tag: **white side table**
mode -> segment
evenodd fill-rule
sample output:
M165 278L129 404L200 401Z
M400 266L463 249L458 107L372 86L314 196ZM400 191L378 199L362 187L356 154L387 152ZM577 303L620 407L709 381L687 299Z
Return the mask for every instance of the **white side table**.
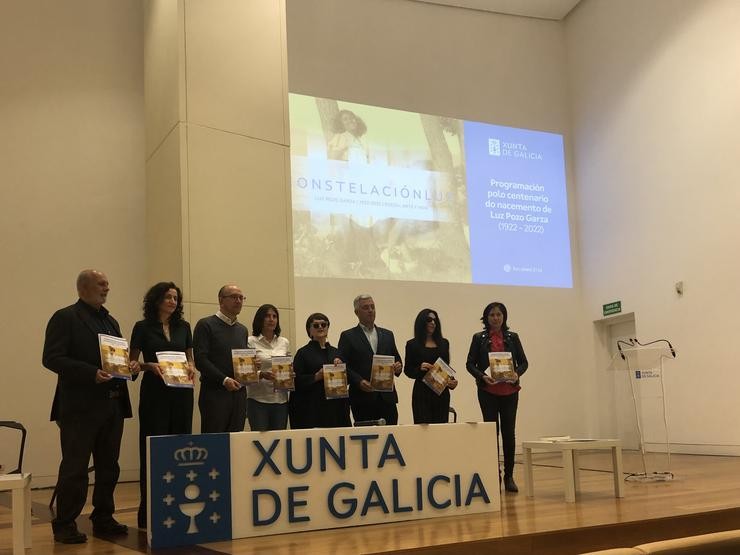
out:
M31 548L31 473L25 473L23 474L14 474L0 475L0 491L12 490L12 521L13 555L24 555L24 549Z
M565 496L565 502L575 502L575 496L580 484L577 459L577 452L587 450L611 450L613 471L614 489L615 497L620 498L624 497L622 478L622 462L621 441L617 439L598 439L594 440L562 440L550 441L540 440L523 442L526 488L526 497L534 497L534 489L532 467L532 449L562 453Z

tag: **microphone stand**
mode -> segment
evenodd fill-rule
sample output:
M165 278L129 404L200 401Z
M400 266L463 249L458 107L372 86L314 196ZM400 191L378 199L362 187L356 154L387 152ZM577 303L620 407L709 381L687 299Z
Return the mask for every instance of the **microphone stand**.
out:
M631 350L636 350L658 344L664 343L670 352L673 359L677 357L676 351L668 339L660 339L643 343L633 337L628 340L618 340L617 344L619 355L627 364L628 374L634 407L640 443L640 448L643 470L643 474L632 474L626 479L666 481L673 479L673 472L653 472L650 476L647 471L646 456L640 414L637 403L637 396L635 390L634 381L632 376L633 372L628 357L624 355L623 346ZM666 447L668 467L670 469L671 455L664 380L663 360L668 357L660 355L660 382L663 410L663 418L666 435Z

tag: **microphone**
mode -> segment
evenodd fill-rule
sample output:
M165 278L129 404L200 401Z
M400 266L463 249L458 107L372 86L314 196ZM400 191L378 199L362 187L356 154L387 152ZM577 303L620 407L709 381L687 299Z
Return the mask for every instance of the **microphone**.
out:
M623 359L621 360L626 360L626 357L622 350L622 345L626 345L632 347L633 347L635 343L638 340L630 338L627 340L617 340L617 345L620 357Z
M378 418L380 419L373 420L355 421L354 424L355 427L364 426L382 426L386 425L386 420L383 418Z
M675 350L670 342L666 340L667 343L673 358L676 358L676 354Z

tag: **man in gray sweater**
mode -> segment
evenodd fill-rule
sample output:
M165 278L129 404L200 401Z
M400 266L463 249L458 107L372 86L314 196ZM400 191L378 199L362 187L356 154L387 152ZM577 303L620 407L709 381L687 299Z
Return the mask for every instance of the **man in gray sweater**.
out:
M232 284L222 286L218 293L219 309L216 314L199 320L195 327L193 336L195 364L200 373L201 387L198 403L201 416L201 433L240 432L244 430L246 415L246 392L239 382L235 380L232 361L232 349L247 349L248 329L236 320L241 311L245 298L240 288Z

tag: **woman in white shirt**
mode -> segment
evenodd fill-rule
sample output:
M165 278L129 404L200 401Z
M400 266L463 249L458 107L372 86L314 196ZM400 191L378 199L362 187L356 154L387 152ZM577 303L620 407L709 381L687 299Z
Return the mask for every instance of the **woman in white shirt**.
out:
M264 304L257 309L252 325L252 334L248 339L248 347L256 349L258 358L260 362L259 369L260 382L253 384L247 385L247 416L251 431L262 431L286 429L288 418L288 391L275 391L273 384L274 376L271 370L271 356L289 356L289 342L287 338L280 336L279 311L273 304Z
M367 126L361 118L349 110L341 110L336 115L332 123L332 130L334 134L328 144L328 159L347 161L351 163L369 163L369 151L363 137L367 131Z

